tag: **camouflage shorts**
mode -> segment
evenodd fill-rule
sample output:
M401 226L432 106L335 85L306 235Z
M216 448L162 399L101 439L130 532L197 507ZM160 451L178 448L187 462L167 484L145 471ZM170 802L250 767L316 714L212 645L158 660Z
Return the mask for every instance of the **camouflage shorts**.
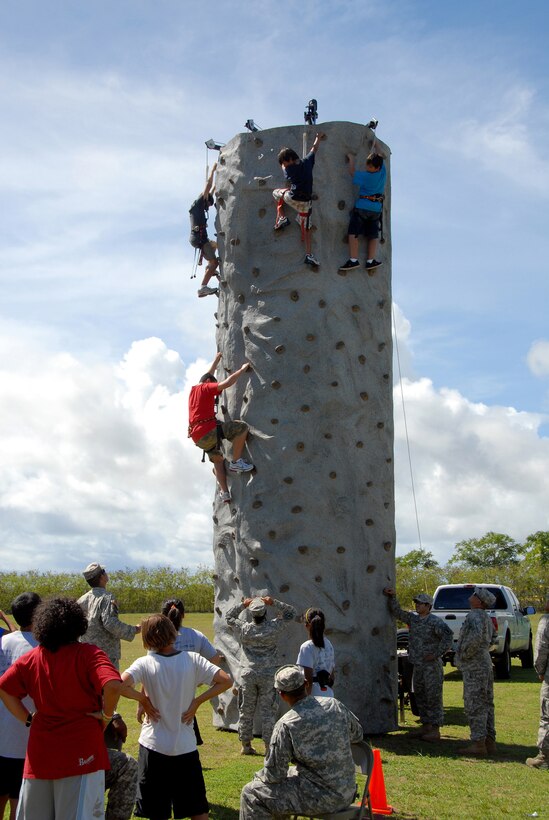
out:
M223 455L218 445L217 438L217 429L215 428L195 442L197 446L206 451L209 459L213 461L212 456ZM242 434L248 430L248 426L244 421L237 420L222 423L223 438L232 441L238 436Z

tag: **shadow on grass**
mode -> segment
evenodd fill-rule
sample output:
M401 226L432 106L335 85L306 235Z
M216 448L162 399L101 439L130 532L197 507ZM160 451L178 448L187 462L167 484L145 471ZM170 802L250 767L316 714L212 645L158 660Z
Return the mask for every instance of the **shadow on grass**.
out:
M368 738L373 747L401 756L417 756L454 758L468 760L475 758L458 754L458 749L471 744L467 738L444 737L444 727L441 741L433 743L426 742L407 734L372 736ZM527 746L516 744L509 744L497 742L497 750L496 754L481 758L481 760L494 763L507 761L524 763L526 757L533 756L535 752L534 744Z
M230 808L211 803L210 804L210 814L211 820L238 820L239 816L239 811L235 809Z
M507 680L502 680L494 676L494 684L496 687L510 685L514 683L539 683L534 669L525 669L518 665L512 665L511 678ZM457 669L453 669L449 672L445 672L445 680L449 682L458 682L462 680L462 673Z

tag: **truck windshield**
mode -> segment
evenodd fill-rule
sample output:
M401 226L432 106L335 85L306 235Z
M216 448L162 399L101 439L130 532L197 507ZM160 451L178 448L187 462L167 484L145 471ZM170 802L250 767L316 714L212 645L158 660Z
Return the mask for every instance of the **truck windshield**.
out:
M468 586L466 587L449 587L439 590L435 597L433 610L470 610L469 599L473 592L474 586ZM486 587L496 596L496 601L494 609L507 609L507 605L502 591L497 587Z

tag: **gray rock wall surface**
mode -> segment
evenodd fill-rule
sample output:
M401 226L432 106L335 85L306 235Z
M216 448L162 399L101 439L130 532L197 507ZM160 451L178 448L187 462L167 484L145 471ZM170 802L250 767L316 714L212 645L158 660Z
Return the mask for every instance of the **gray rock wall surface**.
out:
M214 502L215 616L216 645L226 656L230 670L238 681L239 644L223 618L230 605L262 591L292 604L302 613L310 606L322 607L336 655L336 695L357 714L368 732L384 732L396 727L395 632L381 588L394 579L394 539L390 195L390 150L378 140L377 149L385 156L389 173L384 210L384 241L377 252L384 265L369 274L364 268L365 240L361 239L361 267L342 275L337 268L349 257L346 239L349 215L356 193L347 170L346 152L357 154L357 168L363 169L373 141L373 131L359 124L332 122L313 127L293 126L236 135L221 151L216 179L218 244L222 267L216 341L223 356L220 380L248 359L254 369L221 397L221 418L246 420L251 428L248 455L256 467L255 473L228 477L233 500L230 505ZM317 154L314 171L313 250L321 263L317 272L303 264L304 250L294 212L285 208L292 225L277 233L273 229L276 207L271 190L285 185L277 157L280 147L292 147L301 156L304 129L310 150L316 131L326 132ZM308 637L302 624L290 624L280 645L280 663L295 662L299 645ZM230 693L221 697L215 719L217 726L236 728L238 714L234 697Z

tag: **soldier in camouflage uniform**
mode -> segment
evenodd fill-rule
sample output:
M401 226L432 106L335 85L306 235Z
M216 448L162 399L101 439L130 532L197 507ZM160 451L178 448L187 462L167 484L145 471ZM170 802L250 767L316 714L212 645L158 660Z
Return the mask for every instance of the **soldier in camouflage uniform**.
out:
M495 630L490 617L485 610L494 607L496 597L486 588L477 586L469 599L471 610L467 615L461 628L455 657L455 661L463 676L463 695L465 712L470 727L472 743L468 746L458 750L459 754L482 756L496 752L493 680L493 667L489 649L494 640Z
M109 579L104 567L97 563L91 563L83 572L83 576L92 589L78 599L78 603L83 609L88 621L88 628L81 641L96 645L105 652L117 670L118 669L121 655L121 647L120 638L131 642L141 627L123 623L118 616L118 607L113 595L105 590Z
M540 769L549 769L549 594L545 604L545 613L540 620L537 629L534 656L534 666L539 679L542 683L540 694L540 719L538 737L538 753L535 758L527 758L526 763L529 767Z
M440 739L440 727L444 724L443 701L443 666L441 658L453 645L453 635L449 626L431 612L433 599L425 593L420 593L413 599L416 606L416 612L403 610L400 606L393 589L386 587L383 591L389 600L389 606L392 616L408 624L409 634L408 657L413 666L413 687L422 727L415 733L424 741L433 742Z
M108 798L105 816L105 820L131 820L136 799L138 773L138 765L135 759L121 751L113 749L108 749L110 769L105 772L105 788L108 792Z
M238 734L242 745L241 754L256 754L251 745L255 710L259 701L262 726L262 735L267 753L278 710L277 694L273 686L273 677L278 665L277 654L277 642L280 633L296 615L296 610L291 606L270 597L247 598L226 612L226 622L240 634L242 653L239 677L240 681L239 700L239 721ZM266 620L266 605L272 606L281 612L282 617ZM238 616L247 608L253 617L253 622L244 622Z
M304 670L295 664L280 667L275 676L275 685L284 701L290 706L290 710L279 719L274 728L270 748L263 767L242 790L240 805L240 820L267 820L273 817L280 818L292 814L309 816L335 812L348 807L355 795L355 770L350 745L363 739L363 730L357 718L337 699L328 697L315 697L306 695ZM296 765L288 767L290 761Z

